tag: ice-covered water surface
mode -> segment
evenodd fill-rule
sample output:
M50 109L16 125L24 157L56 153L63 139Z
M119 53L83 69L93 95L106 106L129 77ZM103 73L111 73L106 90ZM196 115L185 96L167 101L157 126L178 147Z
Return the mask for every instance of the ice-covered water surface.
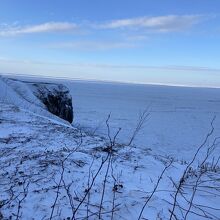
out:
M215 130L213 137L220 135L220 89L200 88L172 87L165 86L143 85L114 83L79 81L64 82L70 88L73 99L75 114L75 123L87 128L91 131L95 131L99 134L107 131L105 121L109 113L111 113L111 126L115 129L121 126L122 130L119 138L123 141L127 141L132 134L137 122L140 112L149 109L150 114L149 118L144 127L135 140L135 144L139 147L146 148L150 148L157 153L174 155L181 158L190 159L193 153L203 140L210 129L210 121L216 114L216 119L214 124Z

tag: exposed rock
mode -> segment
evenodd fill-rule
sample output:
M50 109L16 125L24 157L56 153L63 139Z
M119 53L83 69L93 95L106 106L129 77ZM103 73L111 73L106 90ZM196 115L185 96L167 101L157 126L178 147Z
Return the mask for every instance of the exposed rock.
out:
M43 83L38 82L40 83L32 83L32 84L34 91L35 96L39 98L44 104L50 112L59 117L71 123L72 123L73 119L73 115L72 98L67 87L61 84Z

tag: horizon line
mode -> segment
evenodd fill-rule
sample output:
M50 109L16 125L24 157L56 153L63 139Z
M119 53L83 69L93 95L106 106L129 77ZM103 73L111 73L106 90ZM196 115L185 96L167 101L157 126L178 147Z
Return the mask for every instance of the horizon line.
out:
M87 78L76 78L65 76L62 77L60 76L39 75L33 74L9 73L0 73L0 77L3 76L16 76L21 77L38 78L54 80L64 80L79 81L93 83L97 82L98 83L103 82L101 83L106 83L125 84L141 85L158 86L174 87L189 88L197 88L216 89L220 89L220 85L219 87L215 86L210 86L200 85L202 86L196 85L192 85L178 84L160 83L149 82L145 83L146 82L128 81L122 81L106 80Z

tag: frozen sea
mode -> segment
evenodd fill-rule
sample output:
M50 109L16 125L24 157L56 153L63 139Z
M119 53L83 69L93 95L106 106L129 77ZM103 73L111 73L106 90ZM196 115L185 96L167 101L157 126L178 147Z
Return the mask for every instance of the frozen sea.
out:
M125 143L131 136L134 129L137 123L140 113L147 109L150 114L148 119L141 131L135 139L135 146L143 148L149 148L157 154L168 155L186 159L190 159L197 148L201 144L211 127L210 122L215 115L216 117L214 124L215 130L212 138L220 136L220 89L210 88L199 88L183 87L133 84L113 83L75 80L75 81L64 82L70 89L72 93L75 116L74 124L78 124L91 132L101 135L107 132L105 121L108 115L111 114L111 118L112 136L119 127L123 128L118 139Z

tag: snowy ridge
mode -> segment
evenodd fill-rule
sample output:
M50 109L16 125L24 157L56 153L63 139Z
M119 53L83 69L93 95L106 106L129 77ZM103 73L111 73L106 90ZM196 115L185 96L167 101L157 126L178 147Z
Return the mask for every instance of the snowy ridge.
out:
M133 145L127 146L119 141L117 134L112 129L111 117L106 122L106 130L109 131L107 137L100 137L84 131L81 127L75 128L49 113L33 96L28 86L22 82L5 79L0 79L0 88L2 92L0 96L0 156L1 160L0 167L0 219L95 219L132 219L147 219L151 220L158 219L188 219L192 220L215 219L220 219L220 211L219 202L220 194L219 190L220 186L219 147L219 137L213 138L212 124L209 125L210 132L201 144L201 152L199 151L195 161L180 161L176 158L162 155L157 155L149 148L143 149ZM180 191L176 193L180 183ZM198 163L198 159L205 162ZM178 199L174 200L176 194Z
M18 80L7 78L0 76L0 86L1 90L0 97L0 101L4 103L9 103L21 108L26 109L39 115L53 119L64 124L70 124L63 120L47 111L47 110L44 105L33 93L30 86L26 83Z

